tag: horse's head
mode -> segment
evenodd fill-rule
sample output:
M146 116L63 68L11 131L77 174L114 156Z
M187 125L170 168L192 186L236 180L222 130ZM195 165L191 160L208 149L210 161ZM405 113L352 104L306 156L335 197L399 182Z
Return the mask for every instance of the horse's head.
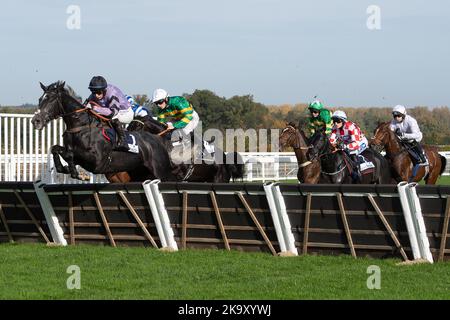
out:
M369 144L373 149L379 152L380 151L387 145L389 144L391 140L395 140L394 134L390 128L390 124L389 122L385 122L379 124L374 131L374 136L370 139Z
M148 116L140 117L136 117L129 125L127 129L127 130L132 131L138 131L143 130L149 132L153 134L158 134L162 132L167 129L167 125L158 121L154 119L149 115Z
M292 122L289 122L284 129L283 129L279 138L279 144L280 150L285 148L288 147L299 148L301 143L298 138L296 125Z
M59 81L47 86L46 86L41 83L40 84L44 92L43 95L39 98L39 102L38 109L35 113L31 121L34 128L38 130L42 130L46 125L50 121L58 118L62 116L64 112L62 104L62 94L65 90L64 88L65 82L59 82Z
M320 130L321 131L316 131L312 137L310 139L310 144L311 148L309 149L308 154L309 159L315 159L319 157L321 155L326 153L327 151L327 147L329 146L328 139L324 131Z

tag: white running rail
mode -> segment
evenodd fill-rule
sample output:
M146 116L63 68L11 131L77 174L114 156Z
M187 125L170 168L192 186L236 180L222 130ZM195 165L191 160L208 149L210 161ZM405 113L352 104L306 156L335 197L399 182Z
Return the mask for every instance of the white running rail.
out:
M34 181L40 179L49 183L81 183L80 181L71 179L68 175L57 174L53 166L53 160L49 153L51 146L57 144L62 145L62 135L65 128L62 119L50 122L42 131L34 130L31 123L32 114L10 114L0 113L0 181ZM292 180L297 179L297 161L294 152L242 152L242 156L245 164L245 181ZM92 176L90 182L107 182L103 175ZM450 152L439 152L448 159L446 163L450 163ZM450 176L450 164L448 164L443 175Z

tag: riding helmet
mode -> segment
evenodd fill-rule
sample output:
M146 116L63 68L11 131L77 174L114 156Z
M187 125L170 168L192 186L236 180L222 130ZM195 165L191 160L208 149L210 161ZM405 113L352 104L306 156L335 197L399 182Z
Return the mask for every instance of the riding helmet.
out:
M107 82L105 78L101 76L94 76L91 80L88 87L91 91L96 90L105 90L107 87Z
M323 109L323 103L319 100L314 100L314 101L310 103L308 109L312 110L316 110L319 111Z
M347 116L345 112L341 110L339 110L335 111L332 115L332 119L339 119L344 121L345 123L347 120Z

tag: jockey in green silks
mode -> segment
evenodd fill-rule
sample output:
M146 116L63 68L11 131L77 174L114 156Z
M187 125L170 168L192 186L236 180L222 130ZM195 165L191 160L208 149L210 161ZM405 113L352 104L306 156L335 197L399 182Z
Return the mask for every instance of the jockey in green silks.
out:
M331 134L332 122L331 115L329 110L325 108L322 102L318 100L315 100L309 104L308 108L311 115L309 119L308 126L308 130L311 137L315 132L323 129L328 136Z

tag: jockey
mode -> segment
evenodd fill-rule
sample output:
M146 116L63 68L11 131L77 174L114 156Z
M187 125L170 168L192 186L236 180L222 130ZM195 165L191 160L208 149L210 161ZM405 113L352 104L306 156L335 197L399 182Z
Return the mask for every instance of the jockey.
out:
M345 111L338 110L333 113L332 118L333 124L332 132L329 139L331 144L334 146L337 146L338 142L342 140L343 145L341 148L348 153L351 159L354 163L354 168L357 179L354 178L355 181L360 180L361 176L359 169L358 162L359 164L358 156L364 152L368 147L368 143L367 139L356 124L348 120Z
M127 99L120 89L113 85L107 83L104 77L100 76L95 76L90 80L89 88L92 93L88 98L87 101L92 101L98 104L99 106L88 104L87 107L92 109L98 113L111 119L111 124L117 134L116 145L115 150L128 151L130 150L126 141L124 129L121 123L130 123L133 119L133 111Z
M150 115L150 113L148 109L144 107L139 105L134 99L132 96L128 95L126 95L126 98L130 104L134 113L134 117L145 117Z
M315 132L323 129L328 137L331 134L332 122L329 110L324 108L323 104L320 100L315 100L310 103L308 108L312 117L309 118L308 129L311 137Z
M393 119L390 124L390 129L396 133L396 134L402 142L406 142L413 152L413 156L419 164L426 164L427 161L420 143L423 137L423 135L420 129L416 120L412 117L406 113L406 108L401 105L396 105L393 109L392 113Z
M158 108L157 120L166 124L168 129L180 129L185 136L189 136L199 124L199 117L197 113L193 108L192 104L183 97L179 96L169 96L167 92L163 89L156 89L153 94L152 101ZM178 138L183 138L180 134Z

